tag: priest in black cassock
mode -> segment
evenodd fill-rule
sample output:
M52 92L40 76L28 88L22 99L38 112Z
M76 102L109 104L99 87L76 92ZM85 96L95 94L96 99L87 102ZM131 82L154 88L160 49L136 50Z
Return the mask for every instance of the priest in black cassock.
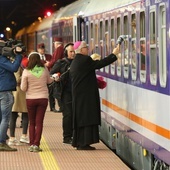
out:
M119 53L119 45L115 48L114 48L112 53L107 57L103 59L99 60L93 60L88 54L88 48L86 42L82 41L74 42L74 47L76 55L71 65L70 70L70 74L72 81L72 94L73 100L72 98L73 106L73 141L72 146L77 148L77 150L95 150L96 148L89 145L99 142L99 131L98 127L101 123L100 100L96 74L95 70L106 66L116 61L117 59L116 55Z

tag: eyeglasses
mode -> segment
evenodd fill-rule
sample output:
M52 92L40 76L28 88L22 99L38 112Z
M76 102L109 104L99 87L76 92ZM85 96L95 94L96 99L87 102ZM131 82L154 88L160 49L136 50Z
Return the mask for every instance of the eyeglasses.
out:
M84 47L81 48L87 48L88 50L88 46L86 46Z

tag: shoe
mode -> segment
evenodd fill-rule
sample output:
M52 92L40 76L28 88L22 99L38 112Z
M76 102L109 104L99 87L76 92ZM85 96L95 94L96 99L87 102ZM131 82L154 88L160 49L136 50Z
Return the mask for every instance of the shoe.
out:
M78 145L77 150L95 150L96 148L89 145L85 145L87 146L79 146Z
M54 108L53 107L50 111L57 113L58 111Z
M64 111L60 109L58 110L56 111L58 112L62 112Z
M35 145L33 147L33 152L41 152L43 150L41 148Z
M9 139L8 145L11 146L18 146L22 144L15 138L13 139Z
M7 136L6 134L6 140L10 139L9 138L8 134Z
M20 128L22 128L22 122L21 120Z
M32 144L28 149L28 151L33 152L33 150L34 146Z
M22 143L24 143L29 144L29 141L28 137L21 136L20 141Z
M70 138L68 139L64 139L63 144L72 144L72 139Z
M16 148L12 148L10 147L5 143L0 143L0 151L17 151L17 149Z

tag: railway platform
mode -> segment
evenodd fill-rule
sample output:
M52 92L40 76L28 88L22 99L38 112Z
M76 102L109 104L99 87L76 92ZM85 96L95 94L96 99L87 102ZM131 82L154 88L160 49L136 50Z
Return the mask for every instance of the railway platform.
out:
M100 143L92 145L96 147L96 150L92 151L87 151L77 150L70 145L62 143L62 113L57 113L51 112L47 110L44 121L44 125L42 138L40 147L41 147L43 151L38 153L29 152L28 149L29 146L27 144L23 144L19 146L14 146L19 150L16 152L0 152L0 169L7 170L107 170L130 170L130 168L125 164L122 161L118 156L100 141ZM17 118L16 138L19 139L21 133L20 122L20 118Z

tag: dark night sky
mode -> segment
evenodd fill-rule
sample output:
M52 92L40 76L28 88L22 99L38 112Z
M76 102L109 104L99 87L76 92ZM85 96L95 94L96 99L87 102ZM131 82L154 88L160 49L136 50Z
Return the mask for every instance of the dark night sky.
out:
M40 17L44 17L46 10L49 10L53 12L57 10L61 7L65 6L75 1L76 0L0 0L0 33L3 33L5 29L7 26L13 29L13 34L14 34L20 29L31 24L33 22L40 16ZM13 23L11 22L14 21Z

